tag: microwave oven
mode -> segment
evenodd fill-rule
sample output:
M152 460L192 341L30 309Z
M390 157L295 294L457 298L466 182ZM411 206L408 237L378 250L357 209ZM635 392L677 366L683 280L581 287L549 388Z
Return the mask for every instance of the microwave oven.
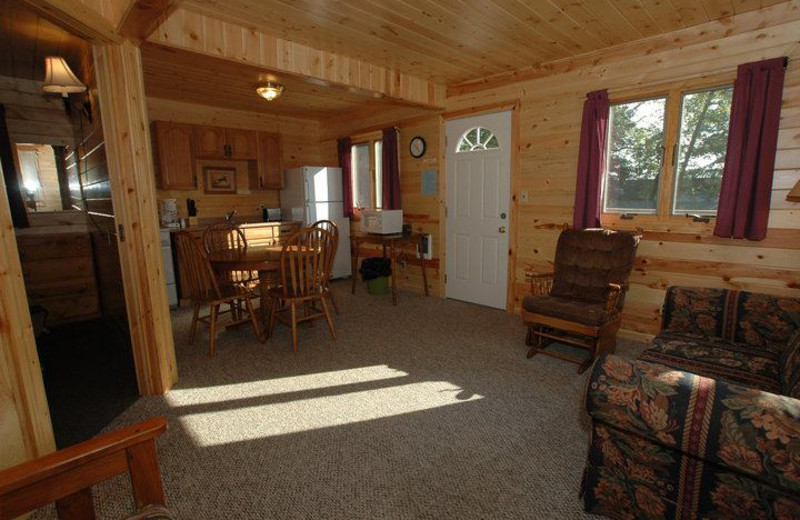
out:
M402 232L403 218L403 214L402 210L365 210L362 211L362 230L368 233L379 234L398 234Z

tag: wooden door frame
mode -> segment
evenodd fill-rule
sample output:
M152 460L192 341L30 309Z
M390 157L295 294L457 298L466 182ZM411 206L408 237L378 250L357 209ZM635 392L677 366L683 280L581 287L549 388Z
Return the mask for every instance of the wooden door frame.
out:
M515 309L516 294L515 296L519 213L518 194L520 181L519 174L520 110L521 104L520 99L516 99L486 105L445 112L440 114L439 123L440 145L439 163L443 172L439 177L439 211L440 265L444 265L445 275L439 277L439 292L446 297L447 251L447 217L446 213L447 199L447 157L448 149L446 124L449 120L458 119L474 116L511 111L510 211L508 266L507 278L506 313L513 313Z

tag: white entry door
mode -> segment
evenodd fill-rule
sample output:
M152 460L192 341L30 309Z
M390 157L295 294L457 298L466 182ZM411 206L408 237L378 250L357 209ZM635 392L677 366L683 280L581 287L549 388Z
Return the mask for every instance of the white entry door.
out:
M446 248L447 297L502 309L506 309L510 215L511 121L511 111L501 112L447 121L447 227Z

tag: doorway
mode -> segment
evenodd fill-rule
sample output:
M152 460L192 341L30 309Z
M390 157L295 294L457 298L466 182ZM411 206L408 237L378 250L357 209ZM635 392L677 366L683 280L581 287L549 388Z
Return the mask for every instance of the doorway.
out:
M509 232L511 225L511 196L512 110L498 112L450 120L446 123L447 151L446 155L447 165L446 270L447 276L446 297L506 310L508 268Z

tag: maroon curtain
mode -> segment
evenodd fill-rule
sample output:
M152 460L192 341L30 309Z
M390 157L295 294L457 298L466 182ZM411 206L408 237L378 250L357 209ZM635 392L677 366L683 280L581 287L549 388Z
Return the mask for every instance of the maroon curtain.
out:
M775 159L786 58L778 58L740 65L734 85L728 142L714 235L729 238L745 238L751 240L763 240L766 236Z
M382 209L401 209L400 182L399 160L398 147L398 130L393 127L383 129L382 146Z
M600 226L600 195L602 178L605 159L607 135L607 127L609 116L609 102L607 89L588 93L583 108L580 147L578 161L577 180L573 224L574 229L586 229Z
M337 147L338 145L338 153L339 165L342 170L343 196L344 215L349 218L353 215L352 173L351 148L351 139L348 137L338 138Z

